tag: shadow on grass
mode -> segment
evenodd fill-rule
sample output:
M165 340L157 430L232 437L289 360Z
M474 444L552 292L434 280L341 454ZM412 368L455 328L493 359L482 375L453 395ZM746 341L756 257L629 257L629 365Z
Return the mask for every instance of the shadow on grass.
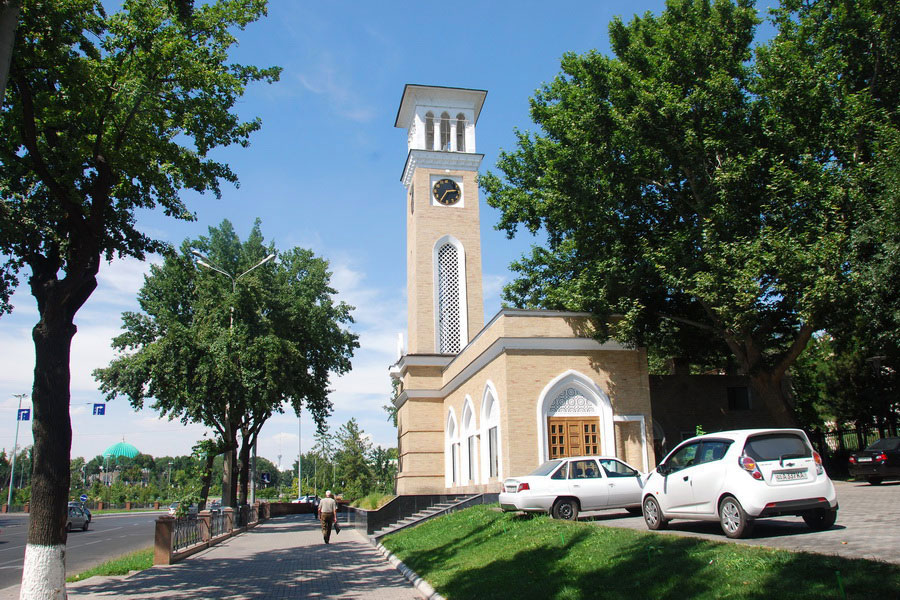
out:
M738 599L813 598L817 600L835 599L850 598L900 598L900 568L891 564L728 544L709 540L680 537L554 521L544 517L525 519L513 516L471 512L464 518L433 523L414 543L400 535L388 544L402 560L449 598L488 598L547 599L592 598L636 600L646 598Z

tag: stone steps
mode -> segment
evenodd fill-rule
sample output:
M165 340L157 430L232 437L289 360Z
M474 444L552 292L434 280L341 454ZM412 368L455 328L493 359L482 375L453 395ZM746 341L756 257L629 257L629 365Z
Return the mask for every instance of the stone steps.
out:
M411 515L405 517L393 523L389 524L375 532L371 536L375 541L389 534L422 522L446 512L453 507L471 498L471 495L455 496L452 500L434 504Z

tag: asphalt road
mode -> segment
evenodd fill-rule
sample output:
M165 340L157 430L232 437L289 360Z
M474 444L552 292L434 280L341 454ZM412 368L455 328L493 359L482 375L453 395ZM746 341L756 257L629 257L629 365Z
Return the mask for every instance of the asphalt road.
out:
M66 560L67 574L71 575L85 570L113 558L152 546L154 537L154 521L161 513L95 515L87 532L76 530L68 534ZM23 514L2 514L0 518L0 591L20 584L27 534L28 516Z

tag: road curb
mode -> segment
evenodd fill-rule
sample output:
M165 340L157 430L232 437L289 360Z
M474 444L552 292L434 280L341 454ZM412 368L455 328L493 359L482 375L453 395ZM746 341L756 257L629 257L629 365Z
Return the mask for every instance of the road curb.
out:
M370 544L415 587L418 591L424 595L427 600L446 600L443 596L436 592L432 586L406 565L398 558L380 543L376 543L373 538L367 538Z

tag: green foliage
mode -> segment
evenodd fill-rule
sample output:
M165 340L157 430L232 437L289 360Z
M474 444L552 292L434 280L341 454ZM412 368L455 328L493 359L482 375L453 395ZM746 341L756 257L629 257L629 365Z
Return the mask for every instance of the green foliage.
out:
M495 506L479 506L443 516L384 538L383 544L411 569L426 580L442 595L449 598L507 598L514 589L516 598L528 600L596 598L628 600L638 598L689 598L697 600L790 598L815 600L841 597L834 574L839 570L848 598L887 598L900 596L900 567L891 563L805 553L600 526L590 522L571 522L499 512Z
M540 89L530 103L538 133L517 132L517 149L501 153L497 166L504 178L490 172L480 180L489 204L501 210L500 228L512 237L521 226L547 240L512 266L518 277L505 289L505 299L514 305L589 311L598 316L598 337L653 347L657 354L687 357L696 363L725 365L729 357L750 376L757 393L782 424L795 421L779 384L815 331L832 326L840 316L839 308L853 305L859 285L860 225L872 210L871 193L896 203L896 191L885 172L896 173L898 130L896 60L900 21L896 3L838 0L808 3L790 0L774 13L775 38L755 50L751 46L759 19L751 1L671 0L661 15L636 17L628 24L615 19L609 27L614 58L591 52L563 56L561 74ZM896 269L896 261L872 251L873 269ZM895 232L896 216L878 208L882 227ZM897 285L880 283L887 298Z
M248 145L250 134L261 126L257 118L243 123L232 110L249 83L277 80L280 69L227 63L228 50L237 42L234 33L266 14L264 0L224 0L196 6L189 23L175 18L166 0L129 0L120 12L108 13L97 0L35 0L22 6L6 99L0 118L0 194L4 200L0 212L0 249L6 261L0 269L0 313L12 309L8 302L18 270L25 264L42 279L58 284L58 271L80 278L85 267L93 279L101 256L136 256L164 249L164 245L137 231L133 211L159 205L169 216L189 220L195 218L178 195L183 188L220 195L220 181L236 183L238 178L227 165L209 157L212 149L233 144ZM81 291L82 303L93 289Z
M371 490L373 483L371 468L368 461L368 456L371 449L371 443L364 436L355 419L351 418L336 434L339 446L336 457L338 476L341 490L346 499L351 500L362 497Z
M395 495L378 491L374 492L371 492L363 497L351 503L352 506L368 510L376 510L389 502L396 497Z
M167 418L203 424L213 429L223 442L223 450L236 449L238 432L250 443L267 419L288 404L298 412L303 405L320 424L331 412L328 384L330 375L348 372L358 337L343 327L352 322L350 305L335 301L327 262L306 249L296 248L281 253L277 262L259 263L275 249L265 245L258 220L243 244L227 219L207 237L183 242L180 254L168 253L162 265L152 267L138 298L142 312L122 314L124 332L113 340L113 346L122 354L106 368L94 371L102 391L111 398L125 394L136 409L142 407L146 399L152 399L152 408ZM229 277L195 263L193 251L199 251L206 257L203 262L229 273Z

